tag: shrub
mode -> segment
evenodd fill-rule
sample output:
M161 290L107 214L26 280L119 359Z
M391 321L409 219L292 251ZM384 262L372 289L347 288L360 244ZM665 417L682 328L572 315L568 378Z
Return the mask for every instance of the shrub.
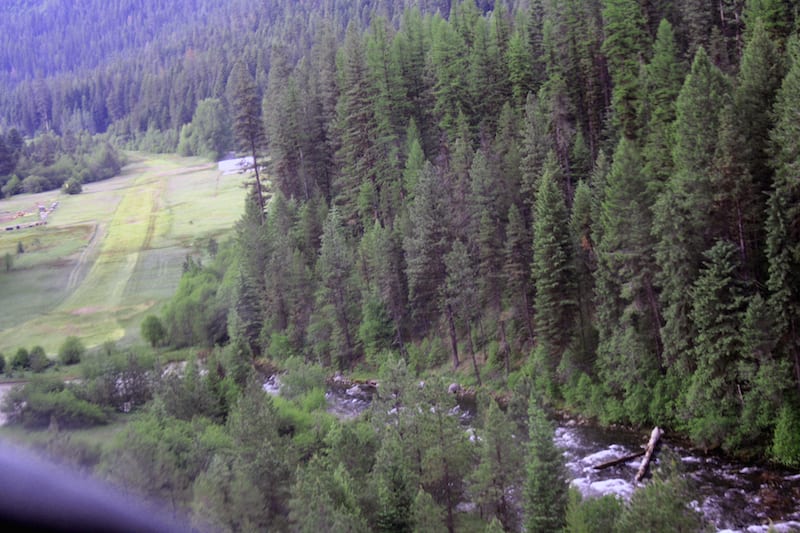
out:
M16 175L12 175L12 176L6 184L1 189L3 196L8 197L18 194L22 192L22 188L20 179Z
M774 458L783 465L794 467L800 466L800 412L796 409L789 405L784 405L779 413L774 433L772 451Z
M43 192L51 188L50 183L45 177L34 175L32 175L27 177L23 180L21 185L22 189L25 193L33 194Z
M566 518L567 526L566 531L592 533L602 533L613 531L616 523L623 510L623 503L613 495L608 495L598 498L581 499L580 493L575 489L570 489L570 495Z
M82 365L83 385L79 396L97 405L111 407L118 411L125 412L144 404L152 398L154 385L152 375L154 364L151 354L138 354L131 352L117 352L109 355L98 353L85 357Z
M11 361L11 368L14 370L22 370L30 368L30 359L29 352L24 348L19 348L16 353L13 357Z
M71 178L65 182L63 186L63 190L66 194L73 195L80 194L82 191L82 186L79 179Z
M77 398L72 390L66 388L60 392L43 394L30 394L27 399L22 420L23 426L31 428L48 426L54 420L62 427L74 428L104 424L108 422L108 417L102 408L87 401Z
M36 346L29 352L29 365L31 370L37 373L42 372L50 366L51 362L47 356L44 349L40 346Z
M71 336L64 341L59 350L59 359L62 364L67 365L71 365L79 363L86 350L82 342L77 337Z
M142 323L140 329L142 337L154 348L165 341L167 332L159 318L154 315L148 315Z
M4 373L5 369L6 361L4 356L1 352L0 355L0 373Z
M28 428L43 428L55 422L61 427L83 427L107 423L108 418L105 412L99 407L77 397L73 389L67 386L59 379L47 379L40 377L23 386L16 387L7 395L2 409L9 415L8 422L20 424Z
M281 378L281 395L287 398L294 399L305 395L317 389L324 389L326 372L324 368L318 365L307 363L298 357L293 357L286 361L285 366L287 371Z

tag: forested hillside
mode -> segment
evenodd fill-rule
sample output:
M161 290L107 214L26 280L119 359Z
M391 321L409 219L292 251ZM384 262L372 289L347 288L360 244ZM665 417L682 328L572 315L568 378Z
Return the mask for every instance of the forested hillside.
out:
M544 398L608 422L663 425L687 433L698 447L736 449L770 444L768 453L790 464L797 461L798 392L800 388L798 261L795 110L799 46L792 34L792 10L781 2L752 2L707 12L693 3L646 5L623 1L539 3L513 8L500 4L485 13L469 2L456 5L446 17L409 8L391 20L375 14L369 26L352 19L342 37L331 23L312 33L308 52L283 39L271 45L268 73L251 64L241 76L239 103L247 92L263 91L263 121L274 196L261 217L257 191L239 226L239 277L228 325L233 343L252 354L279 360L295 354L345 370L363 359L377 365L388 352L401 353L418 372L451 360L454 367L469 364L477 383L494 368L509 374L523 366ZM241 115L233 129L242 135Z
M158 9L145 2L84 0L74 4L108 15L80 41L80 26L36 18L65 2L17 2L1 25L8 40L14 19L34 28L4 52L0 117L23 132L105 131L118 145L214 156L235 147L265 163L266 175L252 185L232 250L209 264L189 263L176 296L162 315L173 346L227 343L228 373L255 359L297 365L298 359L338 370L384 371L402 358L402 380L449 368L470 385L532 389L535 400L609 423L664 427L687 436L699 448L751 453L792 466L800 465L800 126L800 50L795 3L785 0L738 1L534 0L515 2L245 2L177 1ZM457 448L463 441L438 417L382 427L381 438L359 426L333 431L315 447L285 449L274 432L263 438L274 444L270 457L259 454L241 416L278 416L245 392L238 405L217 388L213 415L226 420L238 450L218 457L180 497L200 515L227 499L221 491L260 489L272 506L255 519L307 530L373 517L388 532L415 508L415 521L436 517L454 531L453 507L468 487L488 483L455 448L429 460L438 467L429 475L419 463L392 464L422 454L405 432L427 423ZM321 527L303 514L317 494L332 499L330 521ZM358 495L351 485L374 467L380 472L378 499ZM520 525L495 498L486 503L506 530ZM305 468L296 473L267 467L304 451ZM254 463L272 472L274 484L249 478L243 465ZM373 447L364 465L347 453L350 442ZM158 426L171 406L137 423ZM524 501L534 501L540 486L530 480ZM420 401L407 382L397 397ZM557 527L554 523L528 523L530 531ZM234 528L237 516L215 517ZM542 424L534 407L529 424ZM529 470L549 461L529 459ZM441 398L424 399L439 411Z
M392 350L412 359L418 371L449 358L456 367L467 359L479 383L483 362L511 371L527 364L538 380L542 394L608 422L659 423L686 431L700 446L737 448L771 439L774 428L795 427L800 416L796 403L800 389L798 248L795 165L798 44L793 36L793 7L781 1L721 2L720 9L698 2L590 1L406 6L324 2L249 3L175 2L168 7L84 0L68 8L58 2L13 4L2 24L26 29L5 50L3 120L25 132L110 131L119 144L149 136L164 148L216 155L235 145L270 157L272 198L264 218L250 205L239 227L240 251L232 336L256 356L285 357L294 353L344 369ZM69 22L63 25L47 13L63 8ZM98 24L83 14L102 13Z

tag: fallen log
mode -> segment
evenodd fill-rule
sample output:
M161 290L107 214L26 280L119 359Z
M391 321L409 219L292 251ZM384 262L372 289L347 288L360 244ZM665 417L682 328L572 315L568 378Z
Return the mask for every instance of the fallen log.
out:
M646 448L640 451L623 457L610 460L597 465L592 468L596 470L600 470L614 466L618 464L623 463L642 456L646 454Z
M663 431L659 427L655 427L652 432L641 464L635 478L635 482L640 482L645 475L653 454L661 436L663 435Z

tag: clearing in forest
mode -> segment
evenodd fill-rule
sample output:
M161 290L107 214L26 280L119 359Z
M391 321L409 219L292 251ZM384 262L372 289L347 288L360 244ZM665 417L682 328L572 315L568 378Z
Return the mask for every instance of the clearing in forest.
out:
M0 212L13 213L27 210L38 204L49 205L58 200L59 206L48 216L48 225L0 233L0 351L9 355L21 347L43 346L49 354L54 354L66 336L77 335L88 346L95 346L107 341L138 340L140 322L146 314L157 312L159 305L173 294L180 278L183 262L187 253L204 251L210 237L223 241L230 233L244 206L244 190L240 175L221 176L215 165L193 158L132 154L130 163L117 178L86 185L83 193L72 197L55 191L33 195L22 195L0 201ZM2 258L8 253L12 255L13 268L7 272Z

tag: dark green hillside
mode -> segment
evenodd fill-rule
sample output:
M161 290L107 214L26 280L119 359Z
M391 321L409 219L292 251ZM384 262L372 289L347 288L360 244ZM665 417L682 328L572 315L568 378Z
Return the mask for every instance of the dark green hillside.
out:
M290 529L301 531L470 531L575 527L594 517L614 531L634 530L639 522L654 530L699 529L688 486L668 467L627 503L603 500L584 507L562 490L562 473L544 412L569 411L606 425L664 428L700 448L796 467L800 465L800 128L800 20L794 2L779 0L718 1L548 0L477 2L306 1L205 3L198 0L158 8L119 1L96 6L97 20L59 26L41 10L14 4L24 39L38 44L5 50L21 67L0 93L2 123L43 140L87 129L122 147L213 157L232 148L265 164L247 179L248 195L232 242L216 244L203 260L187 259L178 292L159 318L172 349L198 344L200 363L151 393L155 400L102 458L103 472L223 530ZM319 412L326 404L324 377L337 373L380 378L376 408L352 423L340 423ZM451 412L461 386L476 394L483 418L471 440ZM268 398L250 377L252 369L288 369L283 397ZM76 48L72 61L43 37ZM83 40L70 35L82 25L91 27ZM499 397L506 411L486 406ZM176 468L156 469L152 457Z

